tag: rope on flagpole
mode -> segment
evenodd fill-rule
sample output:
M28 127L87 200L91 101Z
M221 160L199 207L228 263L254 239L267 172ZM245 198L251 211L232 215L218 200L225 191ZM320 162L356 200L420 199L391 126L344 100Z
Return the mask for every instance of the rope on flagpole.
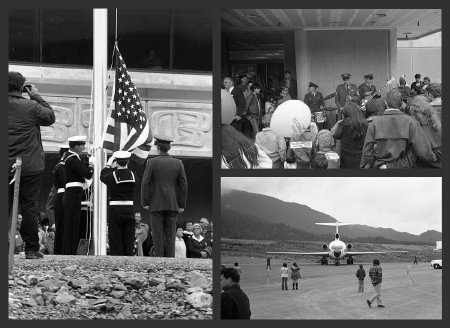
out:
M115 40L117 44L117 35L118 19L117 9L116 7L115 14Z

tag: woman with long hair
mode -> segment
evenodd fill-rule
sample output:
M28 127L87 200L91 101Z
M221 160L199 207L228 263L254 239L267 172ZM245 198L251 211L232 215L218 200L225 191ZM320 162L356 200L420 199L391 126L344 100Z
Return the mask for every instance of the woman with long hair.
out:
M231 126L227 124L222 124L222 168L239 169L247 169L272 168L272 161L252 140L248 138Z
M356 103L349 102L344 105L343 113L344 119L339 122L335 133L334 134L334 138L341 141L341 168L359 168L364 144L365 136L367 131L368 123L363 114L360 108Z
M294 262L291 268L291 275L293 290L298 290L298 279L301 278L300 274L300 270L299 266L297 266L296 262Z
M432 149L436 156L438 160L435 162L429 163L422 161L418 159L417 164L418 167L425 167L429 168L432 167L441 168L442 146L442 135L441 121L433 110L432 105L428 102L416 96L410 103L409 108L410 116L419 122L421 127L422 128L431 144Z
M287 266L287 263L283 263L283 264L280 270L281 270L282 286L282 290L288 290L287 283L289 275L289 270Z

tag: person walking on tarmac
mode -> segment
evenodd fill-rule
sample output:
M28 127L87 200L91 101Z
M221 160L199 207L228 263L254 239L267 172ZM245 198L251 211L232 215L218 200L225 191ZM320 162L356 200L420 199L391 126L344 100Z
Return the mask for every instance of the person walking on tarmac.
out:
M85 156L82 161L80 156L85 148L86 136L75 136L68 138L70 149L64 154L64 158L66 174L66 187L63 200L65 216L64 225L64 245L63 254L68 255L76 255L80 237L80 226L81 204L84 180L92 177L94 168L92 160L87 161Z
M64 227L64 213L63 198L65 190L66 179L65 178L65 164L63 159L65 154L69 149L69 145L62 145L59 152L61 159L56 165L52 173L53 173L54 181L53 185L55 189L54 210L55 225L56 227L54 249L54 254L58 255L63 254L64 232L66 230Z
M51 126L55 121L55 115L50 105L39 95L38 91L34 86L25 84L25 79L20 72L8 72L8 138L8 147L9 187L8 197L9 213L12 212L14 193L14 170L17 157L21 157L22 161L20 182L19 203L23 217L20 229L20 233L25 245L25 259L38 259L43 258L43 254L39 250L38 224L36 219L37 207L41 182L41 177L45 167L45 157L41 137L40 126ZM29 99L23 96L28 95Z
M356 273L356 277L358 278L358 293L364 293L364 280L366 276L366 273L364 269L362 263L361 265L360 263L359 268Z
M125 256L134 256L135 229L134 208L133 200L135 187L138 183L137 178L133 172L128 168L128 164L131 153L127 151L115 151L108 161L106 167L102 169L100 177L101 181L108 186L109 198L109 205L108 228L110 251L110 255Z
M170 149L170 144L173 140L165 136L159 135L155 135L155 144L159 151L159 156L148 159L143 178L141 189L141 204L143 208L150 211L150 219L155 255L157 257L175 257L175 239L177 214L183 212L186 204L188 187L184 167L182 161L172 157L167 153Z

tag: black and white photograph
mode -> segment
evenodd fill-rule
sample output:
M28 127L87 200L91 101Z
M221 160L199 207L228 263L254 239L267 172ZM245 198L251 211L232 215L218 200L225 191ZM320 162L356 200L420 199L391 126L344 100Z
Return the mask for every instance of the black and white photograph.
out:
M90 319L163 320L168 319L209 320L213 319L212 298L213 217L212 196L213 123L212 118L212 15L209 9L90 8L80 9L21 8L8 10L8 79L9 269L9 320Z
M442 85L442 9L223 9L221 15L221 35L222 169L374 169L441 168L442 148L441 110Z
M222 319L410 319L442 320L442 177L221 177L221 184L221 315Z

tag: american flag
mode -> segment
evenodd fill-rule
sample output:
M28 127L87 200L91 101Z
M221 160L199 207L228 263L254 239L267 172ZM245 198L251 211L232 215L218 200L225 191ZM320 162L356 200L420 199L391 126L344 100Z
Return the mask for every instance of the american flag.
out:
M113 98L111 102L110 111L106 124L106 129L103 138L103 148L113 151L122 150L128 151L132 153L132 159L141 164L146 161L150 148L150 144L152 137L150 129L150 125L147 119L136 88L127 70L126 65L116 44L115 47L115 78L113 90Z

